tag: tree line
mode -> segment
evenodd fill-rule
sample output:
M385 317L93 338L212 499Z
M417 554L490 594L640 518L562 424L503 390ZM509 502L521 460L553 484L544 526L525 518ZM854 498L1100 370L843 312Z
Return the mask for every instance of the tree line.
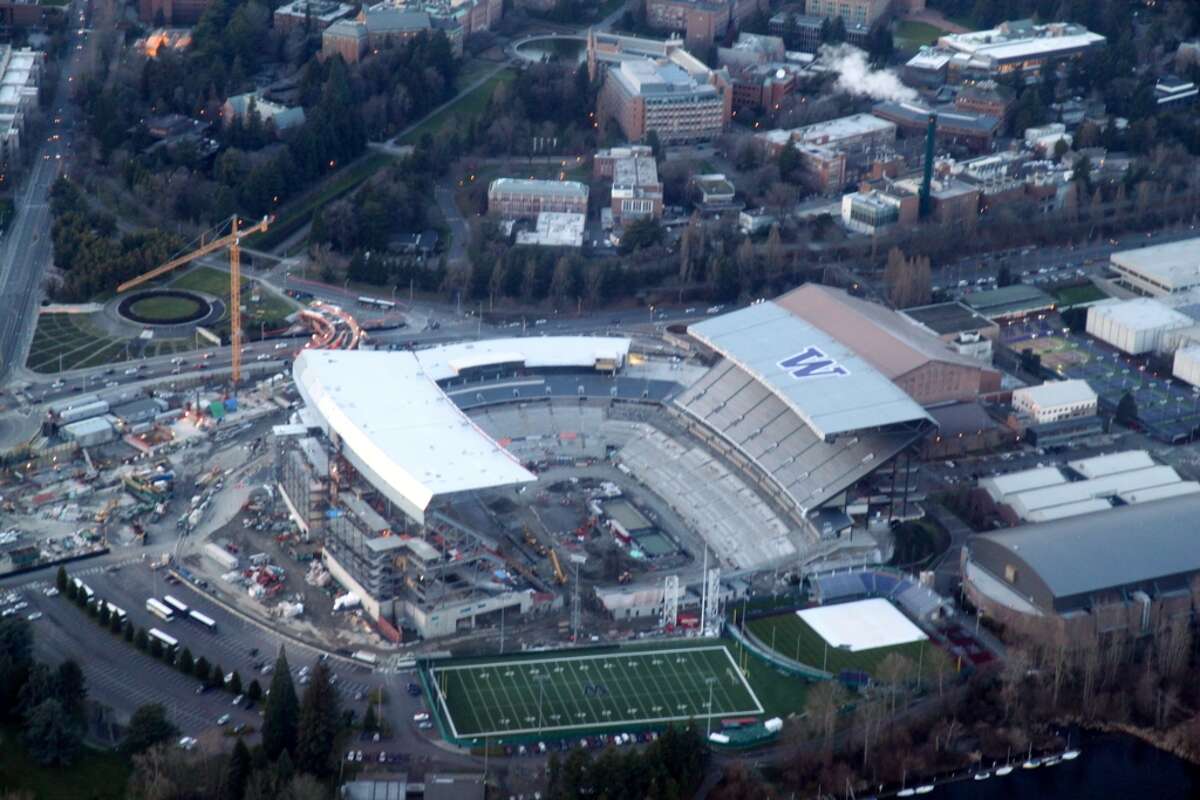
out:
M676 800L693 796L703 780L709 755L706 743L693 724L683 728L670 726L646 748L620 751L610 747L594 758L582 748L574 748L563 760L555 753L551 755L547 768L547 788L545 796L550 800L575 800L586 797L594 797L603 800Z

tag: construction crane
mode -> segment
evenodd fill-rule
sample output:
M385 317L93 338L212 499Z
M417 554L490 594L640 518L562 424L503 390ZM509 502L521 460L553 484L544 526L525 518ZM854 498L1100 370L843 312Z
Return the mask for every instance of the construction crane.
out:
M265 216L257 223L245 228L239 228L239 218L235 215L230 219L231 232L167 262L142 275L118 285L117 292L121 293L152 280L196 259L228 247L230 262L230 310L232 359L231 381L234 388L241 379L241 317L240 294L240 240L242 236L265 231L274 220L274 216Z

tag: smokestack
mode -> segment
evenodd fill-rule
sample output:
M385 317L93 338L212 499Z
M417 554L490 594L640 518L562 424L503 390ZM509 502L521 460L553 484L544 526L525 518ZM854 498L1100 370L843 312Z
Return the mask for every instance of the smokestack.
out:
M925 156L922 182L919 194L919 217L926 218L932 210L931 189L934 155L934 149L937 121L937 112L930 110L928 117L927 130L925 146Z

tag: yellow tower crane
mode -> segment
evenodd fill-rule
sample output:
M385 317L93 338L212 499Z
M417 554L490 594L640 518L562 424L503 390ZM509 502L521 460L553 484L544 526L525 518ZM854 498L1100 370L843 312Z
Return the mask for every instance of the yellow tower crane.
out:
M121 293L154 279L196 259L228 247L230 260L230 314L231 326L232 365L231 383L236 388L241 376L241 317L240 294L240 237L267 230L274 217L265 215L258 223L245 228L239 228L239 219L235 214L231 219L231 233L213 240L188 253L184 254L118 286L117 292Z

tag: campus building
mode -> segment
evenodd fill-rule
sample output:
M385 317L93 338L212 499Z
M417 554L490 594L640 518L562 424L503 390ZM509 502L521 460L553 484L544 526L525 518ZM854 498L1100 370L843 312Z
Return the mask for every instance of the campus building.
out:
M1153 296L1160 296L1179 293L1200 287L1200 238L1180 241L1111 253L1110 266L1119 275L1119 280L1142 294Z
M661 218L663 209L663 187L658 178L657 163L652 154L644 151L650 148L638 148L639 152L620 157L611 158L611 210L614 223L618 224L644 217Z
M653 29L682 36L687 45L693 47L706 46L725 34L731 24L738 27L757 12L767 10L767 3L763 0L645 0L646 23Z
M371 7L364 7L354 19L342 19L332 23L322 33L321 59L339 56L348 63L356 63L363 58L384 48L402 45L423 34L431 35L439 31L445 34L455 55L461 55L464 37L473 31L487 29L500 16L500 0L480 0L480 2L457 7L452 11L437 4L421 5L396 5L382 4Z
M26 113L36 109L38 104L38 90L45 61L45 53L28 48L16 49L9 45L0 45L0 174L7 171L19 158Z
M1097 414L1097 394L1083 379L1049 381L1038 386L1024 387L1014 390L1012 397L1012 406L1015 411L1027 417L1036 424L1054 422L1077 417L1091 417Z
M158 27L166 26L181 27L191 26L197 23L209 4L209 0L138 0L138 13L139 19L142 23Z
M354 6L330 0L292 0L276 9L273 14L274 28L285 33L295 28L306 28L313 32L323 31L336 21L349 16L354 12Z
M757 138L770 158L776 158L785 147L793 147L798 153L806 185L812 190L826 194L841 193L848 182L858 179L874 160L888 158L894 151L897 129L896 123L869 114L856 114L793 129L777 129L758 134Z
M581 182L504 178L497 178L488 187L488 214L507 219L536 219L539 214L546 212L580 214L587 215L589 188Z

